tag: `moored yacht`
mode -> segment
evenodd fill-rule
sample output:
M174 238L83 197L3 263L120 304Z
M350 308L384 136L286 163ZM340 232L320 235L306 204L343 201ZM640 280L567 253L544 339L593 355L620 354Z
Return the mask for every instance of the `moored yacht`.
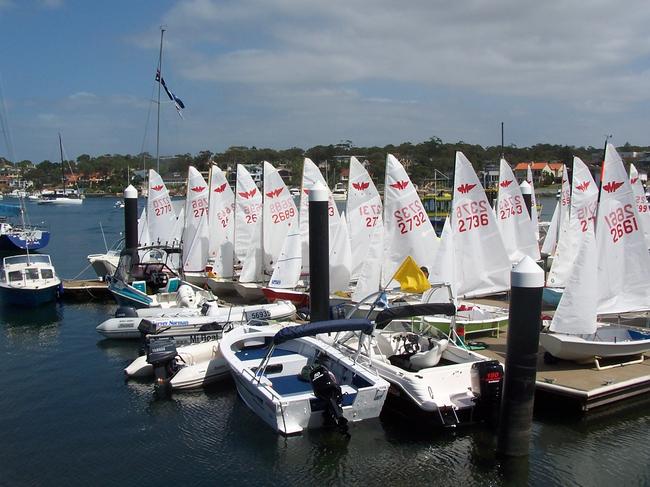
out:
M0 272L0 296L3 302L12 305L33 306L55 301L60 291L61 282L56 273L48 255L32 254L5 257Z

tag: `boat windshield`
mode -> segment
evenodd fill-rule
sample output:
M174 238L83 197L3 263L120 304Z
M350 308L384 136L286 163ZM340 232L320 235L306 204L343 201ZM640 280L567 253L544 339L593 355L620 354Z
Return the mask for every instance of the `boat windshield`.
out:
M53 270L51 269L41 269L41 275L43 279L52 279L54 276Z
M4 259L4 265L25 264L31 265L32 264L44 264L51 265L50 257L47 255L32 254L28 255L18 255L6 257Z
M40 278L38 268L26 268L25 271L26 278L32 280L37 280Z
M13 271L9 272L9 282L16 282L21 281L23 280L23 276L21 271Z

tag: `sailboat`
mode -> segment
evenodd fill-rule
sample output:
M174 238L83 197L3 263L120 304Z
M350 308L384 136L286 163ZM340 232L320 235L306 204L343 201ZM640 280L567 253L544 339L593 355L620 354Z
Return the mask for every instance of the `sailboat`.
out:
M603 167L601 192L597 218L595 236L588 230L548 332L540 335L540 342L549 354L548 358L555 358L578 361L596 361L597 367L599 358L620 357L641 353L650 350L650 332L619 325L611 325L597 322L597 315L613 315L650 309L650 290L647 284L647 277L650 273L650 258L641 228L632 190L621 159L613 145L607 144Z
M571 187L571 195L568 216L568 223L561 228L565 229L560 233L551 267L543 293L543 299L545 303L557 306L568 278L572 270L574 261L583 239L588 229L593 232L598 202L598 189L588 168L581 159L574 157L573 164L573 175Z
M82 204L84 197L79 191L78 189L66 189L65 161L64 160L61 133L58 134L60 153L60 160L62 176L62 180L63 190L57 190L52 194L43 194L41 199L36 203L40 205L78 205Z
M634 194L635 202L645 237L646 243L650 250L650 209L643 185L639 177L639 173L634 165L630 163L630 181Z
M496 222L511 262L514 266L526 255L536 261L540 259L539 247L535 235L535 230L526 208L521 190L515 178L511 168L504 158L500 159L500 174L498 186L498 198L496 208Z
M39 227L22 223L11 223L7 221L7 217L20 217L24 221L24 214L26 210L22 198L21 199L20 206L4 204L0 204L0 236L0 250L4 251L25 250L37 250L43 248L49 243L50 235L49 231Z

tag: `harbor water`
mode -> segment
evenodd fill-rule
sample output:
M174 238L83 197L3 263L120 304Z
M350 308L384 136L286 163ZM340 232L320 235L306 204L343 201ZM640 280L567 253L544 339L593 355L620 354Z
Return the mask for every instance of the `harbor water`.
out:
M529 458L513 462L495 457L493 432L485 426L444 431L427 429L405 418L389 416L352 425L349 439L333 431L314 431L298 437L282 438L270 429L238 399L233 383L229 381L203 391L175 394L168 400L155 399L151 382L124 381L123 368L137 356L138 345L101 339L94 327L116 309L114 304L60 304L34 309L17 309L4 305L0 317L0 354L3 366L0 381L0 485L141 485L456 485L650 485L650 465L646 446L650 433L650 401L640 398L631 407L602 411L583 418L565 414L561 409L536 414ZM28 205L31 222L48 221L53 236L47 249L61 277L74 278L86 267L86 254L104 251L100 220L109 245L119 238L124 210L113 209L114 199L87 199L82 206L66 208ZM93 277L91 268L79 277Z

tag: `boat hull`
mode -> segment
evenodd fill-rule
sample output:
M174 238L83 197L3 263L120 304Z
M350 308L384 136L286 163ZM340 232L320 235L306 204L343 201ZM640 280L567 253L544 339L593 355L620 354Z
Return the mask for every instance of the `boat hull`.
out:
M59 294L60 283L52 286L35 289L15 288L0 286L0 300L5 304L21 306L39 306L56 301Z
M605 326L598 329L597 335L601 332L604 336L599 340L595 340L593 335L585 336L556 333L541 333L540 338L540 343L549 354L560 359L581 362L593 361L597 357L602 358L621 357L640 354L650 350L650 334L632 330L632 336L629 328L610 326ZM637 335L636 339L632 338ZM644 336L648 338L640 338Z
M557 307L562 296L564 292L564 288L556 288L544 287L543 292L542 299L544 303L550 306Z
M28 238L20 233L0 235L0 251L25 250L37 250L45 247L49 243L50 235L49 231L40 231L30 232L33 238Z

